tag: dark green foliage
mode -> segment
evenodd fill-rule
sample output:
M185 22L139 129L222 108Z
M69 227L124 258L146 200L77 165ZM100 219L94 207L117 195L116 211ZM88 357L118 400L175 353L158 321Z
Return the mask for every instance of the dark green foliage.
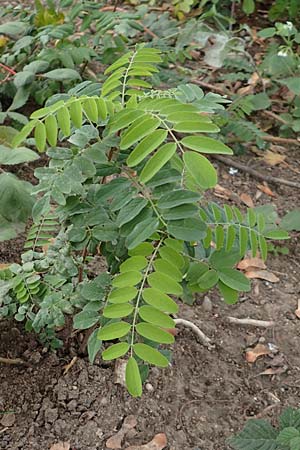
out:
M228 444L234 449L239 450L296 450L300 449L300 410L294 410L291 408L286 408L279 418L279 428L275 428L265 420L257 419L250 419L246 424L243 430L238 434L228 440Z

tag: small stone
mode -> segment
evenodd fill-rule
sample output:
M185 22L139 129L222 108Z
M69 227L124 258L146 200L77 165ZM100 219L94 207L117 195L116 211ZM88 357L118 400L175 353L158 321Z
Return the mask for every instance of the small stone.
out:
M6 413L8 414L4 414L4 415L0 422L2 426L7 427L11 427L15 422L15 414L11 413Z
M45 422L52 423L53 423L57 420L58 416L58 408L50 408L45 410Z
M154 388L152 384L151 383L147 383L146 382L145 387L148 392L153 392L154 390Z
M71 400L67 405L67 407L69 411L73 411L76 410L77 405L77 401L75 400Z
M211 300L210 301L209 297L205 296L203 300L202 305L203 310L207 312L211 312L213 308L213 306Z
M29 362L35 365L36 365L41 361L42 357L40 352L33 352L30 356L29 358Z

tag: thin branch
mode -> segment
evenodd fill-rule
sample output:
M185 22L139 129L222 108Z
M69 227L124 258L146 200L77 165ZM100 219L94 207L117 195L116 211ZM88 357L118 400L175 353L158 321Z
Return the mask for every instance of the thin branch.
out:
M244 318L227 317L228 322L233 324L242 325L248 325L258 327L266 328L270 328L275 326L275 322L273 321L269 321L259 320L247 318L242 319Z
M0 63L0 67L1 67L6 71L10 73L12 75L16 75L17 72L15 71L11 68L7 66L2 63Z
M13 359L8 358L0 357L0 363L4 364L13 365L21 365L32 366L29 363L19 358Z
M238 169L249 174L255 178L271 183L289 186L295 188L300 189L300 185L299 183L287 180L258 172L254 169L247 166L239 162L223 156L215 154L211 154L210 156L228 166L237 168Z
M273 112L271 111L266 110L262 111L262 114L268 117L272 118L281 123L285 125L289 125L289 122L284 119Z
M173 320L177 326L178 325L182 325L187 328L190 328L196 335L201 343L205 346L210 350L214 348L214 345L209 337L205 335L203 331L201 331L199 327L194 324L194 323L184 319L178 318Z

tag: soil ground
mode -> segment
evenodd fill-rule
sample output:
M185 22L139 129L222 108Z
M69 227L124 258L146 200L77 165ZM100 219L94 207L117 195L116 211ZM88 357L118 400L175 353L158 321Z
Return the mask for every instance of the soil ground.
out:
M287 245L291 253L285 256L269 255L267 268L279 277L277 284L255 279L252 291L242 296L238 305L226 306L215 292L209 294L209 301L199 298L193 306L181 305L179 316L194 322L214 341L215 349L209 350L202 346L190 331L181 328L175 342L172 363L166 370L152 369L142 399L132 399L122 387L114 382L114 364L104 364L99 358L92 366L85 355L79 355L77 342L58 352L51 352L41 346L34 335L25 332L20 324L0 319L0 357L23 358L29 365L0 365L0 450L32 450L49 449L55 442L68 441L72 450L106 450L106 440L119 430L126 416L133 415L137 418L136 432L129 433L123 443L123 450L129 445L147 443L157 433L166 432L169 450L229 450L225 439L242 428L248 418L255 417L267 418L275 424L279 413L285 406L300 407L300 322L294 314L300 294L299 276L300 258L298 237L295 233ZM295 171L283 166L271 168L253 156L243 156L240 160L264 173L296 181L300 168L298 149L286 149L287 162ZM257 182L243 173L229 174L229 168L218 162L219 184L239 195L246 193L254 199L257 192ZM255 205L273 202L281 215L300 204L299 191L288 187L269 185L276 197L262 195ZM15 240L0 244L0 263L18 261L24 240L22 236ZM239 326L228 323L227 316L276 321L276 327L269 329ZM254 364L246 363L245 350L258 342L271 346L275 351L272 355L259 357ZM32 180L31 165L19 167L19 176ZM64 367L77 355L76 363L64 375ZM32 4L32 0L23 0L22 4ZM269 368L271 374L261 374ZM222 201L214 196L215 201Z
M33 335L24 332L22 327L7 321L0 321L0 356L12 358L20 357L29 362L29 367L2 365L0 373L0 448L8 450L30 450L49 449L54 442L69 441L72 450L87 450L106 449L106 440L118 430L128 415L135 415L137 419L136 433L130 433L123 443L124 450L129 445L147 443L156 433L163 432L167 435L169 450L227 450L226 438L241 429L247 419L253 417L269 418L274 424L280 411L286 406L300 407L300 336L300 323L294 314L300 294L299 277L300 258L297 234L288 243L290 254L285 256L269 255L268 268L278 276L280 282L272 283L261 280L253 281L253 290L242 297L236 306L226 306L214 292L209 294L209 302L199 298L193 306L181 305L180 317L194 321L214 341L216 348L210 351L201 345L190 331L182 328L177 337L171 366L164 370L152 369L142 399L131 399L122 386L114 383L114 365L104 365L99 358L94 365L90 365L86 357L78 355L78 346L52 353L43 348ZM217 162L220 185L238 194L246 193L254 198L257 191L257 182L243 173L229 175L229 168ZM271 199L281 214L299 205L299 192L282 186L270 186L277 197ZM228 324L226 316L243 317L277 321L273 330ZM263 172L296 180L296 173L284 168L270 168L253 156L240 159ZM246 363L245 350L259 341L276 349L273 355L260 357L254 364ZM0 262L16 260L20 254L21 239L0 244ZM296 170L300 169L297 150L288 152L288 163ZM72 368L64 375L64 367L76 354L78 359ZM255 204L269 203L271 198L263 194ZM271 369L271 375L261 375L267 369Z

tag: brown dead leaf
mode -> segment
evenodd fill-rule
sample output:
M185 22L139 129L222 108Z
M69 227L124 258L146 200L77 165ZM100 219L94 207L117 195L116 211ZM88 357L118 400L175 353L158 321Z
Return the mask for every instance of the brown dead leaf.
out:
M124 450L163 450L167 445L167 438L165 434L164 433L160 433L156 435L155 435L153 439L148 443L143 445L136 445L128 447Z
M277 197L277 195L268 187L267 183L263 183L265 184L259 184L258 183L257 188L267 195L273 197Z
M50 450L70 450L70 442L59 442L55 444L53 444L50 448Z
M214 187L214 192L215 196L222 198L227 199L227 200L231 198L233 194L229 189L225 188L218 184Z
M77 360L78 359L76 355L75 357L73 357L71 361L66 365L64 366L64 370L63 375L66 375L71 368L73 367Z
M280 281L278 277L273 273L268 271L269 270L255 270L251 271L247 271L245 272L245 276L249 279L262 279L268 281L272 283L275 283Z
M121 449L122 447L122 442L125 436L128 432L130 430L136 427L137 423L136 417L132 415L130 415L124 419L124 421L120 430L106 441L106 447L110 449Z
M300 299L298 299L298 306L294 313L295 313L296 316L299 320L300 318Z
M242 193L240 196L240 198L244 204L250 208L253 208L254 206L253 200L252 199L250 195L245 193Z
M270 349L266 346L262 344L258 343L254 348L246 351L246 361L250 363L254 363L257 359L260 356L267 355L270 353Z
M255 257L251 258L246 258L239 262L239 263L237 266L238 269L243 270L251 270L254 268L262 269L266 269L266 266L261 258Z
M12 263L1 263L0 266L0 270L3 270L8 268Z
M286 159L286 155L284 155L267 150L264 154L263 160L269 165L273 166L277 165L281 163Z
M261 375L279 375L284 373L288 370L288 366L287 365L283 365L285 366L275 368L271 367L260 373L258 374Z

